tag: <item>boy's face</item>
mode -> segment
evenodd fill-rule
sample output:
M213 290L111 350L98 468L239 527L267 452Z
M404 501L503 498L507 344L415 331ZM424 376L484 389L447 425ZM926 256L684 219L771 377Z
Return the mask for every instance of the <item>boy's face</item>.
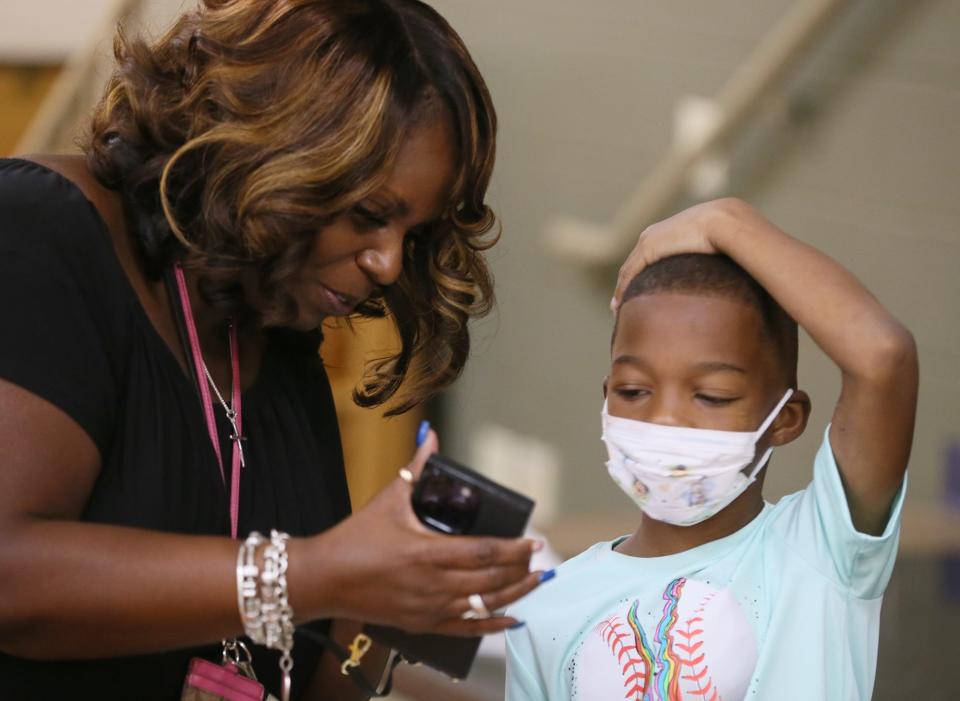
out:
M755 431L787 388L782 378L773 344L764 333L759 311L745 303L728 298L690 293L663 292L641 295L631 299L621 307L616 335L613 342L611 372L605 384L609 415L663 425L737 431Z

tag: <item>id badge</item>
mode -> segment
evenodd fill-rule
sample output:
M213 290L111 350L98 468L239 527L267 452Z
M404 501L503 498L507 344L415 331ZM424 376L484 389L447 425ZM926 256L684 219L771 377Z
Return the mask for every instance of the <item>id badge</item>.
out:
M190 662L180 701L264 701L264 686L257 681L242 674L238 665L230 661L221 665L202 658L193 658Z

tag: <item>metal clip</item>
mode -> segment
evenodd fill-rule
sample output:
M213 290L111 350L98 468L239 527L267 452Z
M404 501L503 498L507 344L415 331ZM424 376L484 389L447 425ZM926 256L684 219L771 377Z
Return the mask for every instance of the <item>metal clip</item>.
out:
M252 655L246 645L240 640L223 640L222 660L224 664L233 663L243 675L253 680L257 680L252 663Z
M359 633L355 637L353 641L348 647L351 654L349 659L345 660L341 666L341 673L346 676L349 675L349 670L360 665L362 658L370 648L372 643L371 639L363 633Z

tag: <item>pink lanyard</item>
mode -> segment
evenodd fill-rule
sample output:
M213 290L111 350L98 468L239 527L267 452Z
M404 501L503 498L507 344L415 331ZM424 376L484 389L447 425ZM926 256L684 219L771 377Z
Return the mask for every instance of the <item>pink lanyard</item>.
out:
M178 263L175 267L175 274L182 308L208 431L218 462L222 480L226 482L218 432L210 390L191 306L184 274ZM242 438L242 413L239 364L238 337L236 328L232 323L229 328L229 338L232 372L231 410L233 417L228 416L235 429L235 433L229 437L233 440L230 500L231 537L237 539L238 525L240 481L240 468L243 463L241 442Z

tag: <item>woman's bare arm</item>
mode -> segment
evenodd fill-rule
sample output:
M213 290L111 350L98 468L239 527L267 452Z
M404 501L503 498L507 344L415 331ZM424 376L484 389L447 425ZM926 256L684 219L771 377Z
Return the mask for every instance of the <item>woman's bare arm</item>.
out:
M242 633L236 602L236 543L227 538L178 535L77 521L100 470L100 455L90 437L63 411L16 385L0 380L0 541L0 650L28 658L89 658L150 652L205 643ZM466 622L459 618L470 592L484 592L491 608L501 607L537 586L537 573L529 573L530 541L445 537L423 529L409 507L409 485L398 479L364 509L321 535L290 540L289 596L298 620L343 617L453 634L480 634L501 629L514 622L510 617ZM433 433L410 465L417 470L437 444Z

